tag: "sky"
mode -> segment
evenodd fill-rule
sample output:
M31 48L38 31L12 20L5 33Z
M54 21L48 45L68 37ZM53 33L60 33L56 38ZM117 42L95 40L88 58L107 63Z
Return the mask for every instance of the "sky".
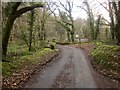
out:
M103 3L109 1L107 0L88 0L90 7L93 11L94 14L97 15L98 15L98 13L102 15L103 17L109 21L109 15L108 11L104 9L104 7L99 4L99 2ZM83 1L86 1L84 0L69 0L67 1L73 2L74 6L72 11L72 15L74 19L79 18L87 19L87 15L86 11L82 9L79 7L77 6L83 6L85 9L85 4L84 6ZM57 2L58 4L59 0L34 0L36 2L46 1L53 2ZM62 3L65 3L66 0L60 0ZM16 1L14 2L19 1L21 0L19 0L10 0L12 1ZM27 1L31 2L32 0L25 0L23 1ZM8 0L0 0L3 1L10 1ZM104 5L106 6L105 3Z
M94 14L97 15L98 15L98 13L102 15L103 17L109 21L109 14L107 10L105 9L104 8L104 7L99 4L99 2L103 3L108 1L106 0L89 0L87 1L91 4L89 4L91 9L92 9ZM77 6L84 6L82 7L86 8L84 4L83 5L83 1L86 1L84 0L68 0L74 3L74 6L72 11L72 15L74 19L79 18L87 19L85 18L87 18L87 14L85 10L84 10ZM59 2L59 0L48 0L48 1L53 2ZM66 0L60 0L62 3L65 3ZM107 6L104 4L103 4L103 5Z

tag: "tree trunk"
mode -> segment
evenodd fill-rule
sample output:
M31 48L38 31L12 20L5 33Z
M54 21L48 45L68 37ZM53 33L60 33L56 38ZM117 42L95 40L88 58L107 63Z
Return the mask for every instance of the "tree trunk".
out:
M39 40L44 40L44 20L41 20L41 39Z
M108 34L108 28L106 28L105 31L106 39L109 39Z
M1 41L2 35L2 22L0 22L0 58L2 58L2 51L1 53L2 49L2 39ZM0 1L0 21L2 21L2 3Z
M71 36L71 41L74 42L74 31L72 31L70 32Z
M44 30L44 42L46 40L46 36L45 29Z
M120 45L120 28L119 24L120 26L119 22L117 25L116 23L116 28L115 28L117 40L117 45Z
M113 39L115 39L115 31L114 18L113 11L111 6L111 2L109 2L109 15L111 20L110 27L112 38Z
M71 40L70 39L70 35L69 31L67 31L67 35L69 43Z
M2 52L3 58L6 57L7 49L9 39L12 28L13 25L16 18L16 17L10 15L8 18L8 20L6 26L3 30L2 44L2 49L3 51Z
M99 32L100 22L101 16L99 14L96 26L95 36L94 39L97 40Z
M120 45L120 0L118 3L118 9L119 7L118 12L118 19L117 21L118 25L117 23L118 31L118 40L117 44Z
M112 24L112 22L110 26L110 27L112 39L115 39L115 28Z
M115 35L116 35L117 40L117 44L120 45L120 0L118 3L118 9L116 3L117 2L113 2L113 6L115 11L116 25L115 29L116 33Z
M41 40L45 40L45 24L44 20L41 20Z
M25 7L18 10L17 9L21 3L22 2L17 2L15 3L14 1L14 4L11 10L11 12L9 16L8 15L8 20L6 26L3 31L2 44L2 55L4 59L6 56L8 43L11 32L12 27L14 23L15 19L24 13L30 10L34 10L32 9L39 7L43 7L43 4L38 4L31 6Z
M87 12L89 19L88 21L91 32L90 35L91 33L91 40L95 40L95 33L94 22L94 18L92 10L91 10L89 5L87 1L85 3L87 7Z
M33 38L34 50L37 50L35 49L36 47L36 43L35 36L34 34Z
M31 18L30 23L30 27L29 31L30 29L29 38L29 51L32 51L32 38L33 34L31 33L33 33L33 29L34 19L34 10L31 10L31 15L30 19Z
M41 22L41 40L45 41L46 39L45 27L46 19L46 14L45 16L46 12L44 7L43 9L43 12Z

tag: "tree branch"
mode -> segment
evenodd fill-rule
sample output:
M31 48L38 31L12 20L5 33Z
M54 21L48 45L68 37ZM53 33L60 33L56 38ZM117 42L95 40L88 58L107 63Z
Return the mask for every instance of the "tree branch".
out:
M61 22L57 20L55 20L55 21L65 28L67 31L70 31L70 29L71 28L67 27L67 25L66 25Z
M13 8L13 13L14 15L16 11L19 6L20 6L21 2L15 2L12 8Z
M104 8L109 12L110 12L108 8L107 10L107 6L106 8L102 3L97 0L97 1L102 7L103 5L103 9Z
M15 17L19 17L21 15L26 12L34 9L34 8L43 7L45 5L41 4L36 4L36 5L25 7L21 9L16 11Z

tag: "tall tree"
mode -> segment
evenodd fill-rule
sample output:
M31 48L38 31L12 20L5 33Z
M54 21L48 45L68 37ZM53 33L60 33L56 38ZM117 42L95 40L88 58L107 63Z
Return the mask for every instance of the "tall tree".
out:
M8 43L12 28L13 25L15 20L16 20L16 18L20 16L24 13L30 10L34 10L32 9L39 7L43 7L43 4L42 3L33 5L32 6L24 7L18 10L17 10L20 5L22 2L11 2L10 7L10 13L8 14L8 18L7 23L4 29L3 30L2 45L2 52L3 58L6 57Z
M115 39L115 30L114 17L112 6L112 4L113 3L109 2L109 10L108 10L110 18L111 21L110 26L111 31L112 39Z
M117 44L120 44L120 1L109 2L108 0L109 4L107 5L109 5L109 9L106 8L108 7L105 7L102 3L98 2L109 12L110 20L111 20L110 25L111 31L112 39L116 39L115 38L117 39ZM117 20L114 20L115 19Z
M45 28L46 18L45 13L46 15L45 6L43 9L41 22L41 40L44 40L45 41L46 34L45 33Z
M63 28L61 24L56 22L55 24L55 28L57 33L58 38L59 36L59 41L62 42L64 41L65 30L64 27Z
M59 17L57 17L55 12L53 12L57 9L52 10L52 8L51 8L49 3L48 6L49 10L53 13L55 20L56 23L60 25L66 30L69 43L71 41L70 36L70 30L71 30L69 26L69 22L68 24L69 20L68 22L68 17L67 17L65 12L63 12L60 10L58 5L55 4L57 3L52 3L52 7L53 6L55 5L59 12ZM64 6L62 3L61 4Z
M29 33L29 51L32 51L32 43L33 31L33 27L34 23L35 19L34 21L35 17L34 15L35 13L34 9L33 11L32 9L30 15L30 19L29 26L30 24Z
M120 45L120 1L116 2L112 2L112 3L115 13L116 22L115 29L117 41L117 44Z
M0 51L2 51L2 43L1 44L2 40L1 39L2 38L2 22L0 22ZM0 2L0 21L2 21L2 3ZM0 56L2 56L2 52L0 52ZM2 58L0 57L0 58ZM3 81L1 80L1 81Z
M67 33L68 42L71 42L72 40L70 36L71 36L71 32L70 34L71 30L71 26L69 25L69 21L67 16L65 12L61 12L59 9L60 20L56 22L60 23L60 24L64 29L65 27L65 29Z
M45 5L46 4L42 9L42 13L41 22L40 35L40 40L41 40L45 41L47 36L46 37L46 32L45 27L47 22L48 16L49 18L52 13L51 11L51 13L47 11L49 11L49 5L46 1ZM51 9L53 6L52 4ZM53 11L54 13L54 10Z
M95 40L95 35L94 37L95 33L94 20L94 16L92 10L92 8L91 10L87 0L83 3L86 5L87 9L88 10L84 10L87 12L88 16L88 22L91 32L91 40Z
M96 23L96 27L94 39L97 40L99 32L100 23L101 15L99 15L97 20Z
M67 1L65 6L64 4L60 2L60 4L64 9L66 14L69 19L69 22L63 21L65 23L70 26L70 32L69 32L71 36L71 41L74 42L74 34L75 34L74 21L72 16L73 2Z

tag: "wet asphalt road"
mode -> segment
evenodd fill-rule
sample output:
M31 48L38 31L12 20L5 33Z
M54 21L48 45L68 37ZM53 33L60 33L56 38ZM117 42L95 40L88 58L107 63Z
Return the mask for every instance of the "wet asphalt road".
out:
M59 56L54 59L56 60L54 60L48 64L45 68L34 77L35 78L26 83L25 88L95 88L97 87L92 73L92 69L90 65L87 60L88 60L85 56L80 49L74 47L66 46L59 46L59 47L61 50L61 52Z

